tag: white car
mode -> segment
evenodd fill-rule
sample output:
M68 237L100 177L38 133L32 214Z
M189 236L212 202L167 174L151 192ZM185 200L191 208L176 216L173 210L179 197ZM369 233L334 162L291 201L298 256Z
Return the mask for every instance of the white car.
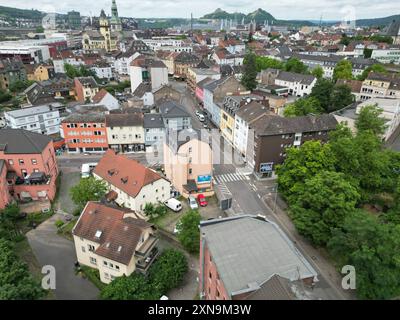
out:
M196 200L193 196L189 196L188 201L189 207L194 210L194 209L198 209L198 205Z
M197 115L195 116L199 116L200 114L200 112L196 110L195 114Z

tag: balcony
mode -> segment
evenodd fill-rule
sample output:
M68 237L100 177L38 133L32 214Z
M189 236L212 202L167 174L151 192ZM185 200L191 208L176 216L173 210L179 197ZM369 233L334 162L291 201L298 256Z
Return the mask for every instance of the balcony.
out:
M44 173L42 172L33 172L32 174L28 175L24 178L19 177L17 176L15 181L15 185L40 185L49 184L51 178Z
M148 270L151 265L159 254L159 252L157 247L153 247L150 251L147 257L136 257L138 258L136 264L137 271L141 273L147 273Z
M150 251L155 247L159 240L155 236L151 235L149 237L135 253L138 257L147 257Z

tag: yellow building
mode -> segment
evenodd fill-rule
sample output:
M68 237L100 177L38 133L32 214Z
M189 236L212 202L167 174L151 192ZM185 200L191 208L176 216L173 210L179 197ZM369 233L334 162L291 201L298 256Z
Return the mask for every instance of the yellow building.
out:
M112 32L111 29L109 20L105 14L104 10L102 10L100 15L99 22L100 26L99 31L95 30L88 30L83 34L82 39L83 49L89 51L104 50L107 52L116 51L120 34L117 32Z
M31 81L39 81L37 82L49 80L54 74L54 67L50 65L40 64L42 65L29 65L29 68L27 68L27 79Z

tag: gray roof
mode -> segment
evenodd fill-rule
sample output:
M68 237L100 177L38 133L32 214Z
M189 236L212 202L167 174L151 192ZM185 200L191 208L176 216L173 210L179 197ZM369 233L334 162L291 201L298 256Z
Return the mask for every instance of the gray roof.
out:
M145 95L145 93L153 91L152 90L151 85L149 83L145 83L143 82L139 84L139 85L133 93L134 96L141 98Z
M126 113L124 114L112 114L106 115L106 127L120 127L139 126L143 126L143 114L141 113Z
M280 71L276 79L279 80L291 82L297 82L306 85L311 85L311 84L315 79L316 81L316 77L312 75L308 75L290 72L284 71Z
M5 154L37 154L42 153L43 149L53 140L48 136L20 129L0 129L0 151L4 151Z
M261 104L256 101L253 101L247 105L243 106L236 111L236 116L237 116L244 120L245 122L250 123L257 119L266 114L270 114L271 112L265 106Z
M268 115L254 122L251 126L255 131L257 135L265 136L294 133L311 132L330 130L334 130L337 125L337 121L333 115L329 114L324 114L316 116L306 116L287 118L274 115Z
M105 121L105 115L102 113L96 113L92 112L94 113L75 113L69 116L62 120L62 123L104 123Z
M218 80L216 80L214 81L209 83L204 86L204 89L206 89L212 92L221 84L226 80L229 78L222 78Z
M83 86L87 86L95 88L99 86L98 85L96 81L93 76L89 76L87 77L79 77L77 78L79 81Z
M391 36L400 36L400 20L393 20L389 26L388 27L386 31L386 35Z
M5 112L14 118L24 117L51 112L56 111L58 106L58 108L64 106L60 103L54 103L54 110L51 104L49 105L43 105L25 108L18 109L10 111Z
M160 112L164 118L175 118L186 117L190 117L190 115L185 111L183 106L178 104L173 101L167 101L162 103L159 107Z
M317 276L317 272L276 224L266 219L248 215L207 221L202 222L200 227L202 236L205 240L220 277L223 282L228 294L239 293L261 285L275 275L294 281Z
M161 114L150 113L146 113L145 115L144 113L144 128L164 128L164 123Z

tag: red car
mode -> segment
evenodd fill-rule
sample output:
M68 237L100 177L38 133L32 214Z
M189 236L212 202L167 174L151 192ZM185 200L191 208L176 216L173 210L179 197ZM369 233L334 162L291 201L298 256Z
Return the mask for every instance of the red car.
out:
M205 196L203 194L199 194L197 197L198 202L200 206L204 207L208 205L208 201L207 203Z

